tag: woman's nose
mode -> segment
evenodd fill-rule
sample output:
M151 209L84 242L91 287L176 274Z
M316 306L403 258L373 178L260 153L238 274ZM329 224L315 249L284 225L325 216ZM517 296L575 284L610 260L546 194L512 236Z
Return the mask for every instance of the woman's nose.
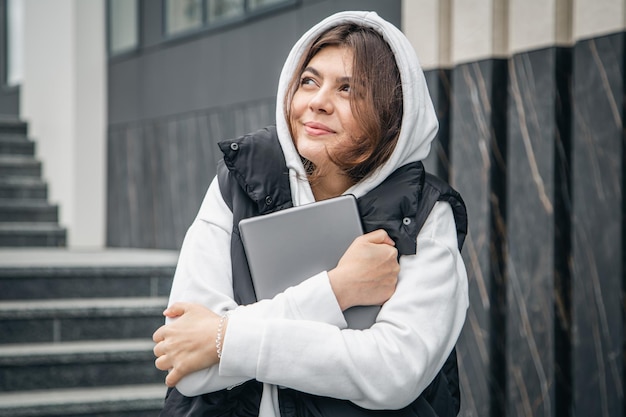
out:
M313 112L332 113L333 108L332 97L330 97L330 92L321 87L311 98L309 102L309 106Z

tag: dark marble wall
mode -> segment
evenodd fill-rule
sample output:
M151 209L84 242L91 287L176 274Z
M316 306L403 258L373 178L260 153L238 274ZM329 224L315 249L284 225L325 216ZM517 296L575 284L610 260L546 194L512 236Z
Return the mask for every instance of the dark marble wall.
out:
M573 48L549 48L515 55L506 61L491 60L459 65L452 70L449 151L451 183L464 195L470 217L470 233L464 251L470 282L470 310L459 344L463 401L461 416L624 416L624 328L624 202L623 198L624 152L625 35L621 33L578 42Z
M573 416L624 416L624 411L624 235L624 204L623 191L624 169L624 116L625 70L624 33L579 42L574 49L573 63L572 196L572 321L573 339L572 344Z
M471 416L503 415L503 397L505 388L504 367L504 285L504 262L503 258L505 231L506 196L503 185L506 178L506 85L507 81L506 60L487 60L479 62L460 65L452 70L452 84L450 125L450 182L463 196L466 203L470 220L470 230L464 246L464 253L470 284L470 304L465 329L461 336L458 347L462 396L462 415Z
M570 115L563 112L560 103L569 103L569 83L560 83L561 77L570 78L569 51L555 48L515 55L509 62L509 76L507 186L507 261L506 368L507 382L506 405L507 416L547 416L565 415L568 400L555 382L557 369L567 368L569 337L557 329L566 329L569 322L567 263L558 261L569 253L568 235L556 232L569 226L569 222L561 223L570 216L560 190L567 189L567 152L569 145L567 123ZM556 345L565 338L566 346ZM559 382L567 384L569 378L565 377ZM565 183L561 178L564 169Z

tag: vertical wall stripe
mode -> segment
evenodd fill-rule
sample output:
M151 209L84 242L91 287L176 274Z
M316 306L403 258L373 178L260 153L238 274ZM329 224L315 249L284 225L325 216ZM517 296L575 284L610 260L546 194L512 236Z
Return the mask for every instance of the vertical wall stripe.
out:
M439 122L439 128L437 136L432 145L431 151L428 157L424 162L425 166L428 171L437 175L448 182L449 178L451 153L450 152L450 137L451 105L450 101L452 85L451 71L446 69L435 70L425 71L425 76Z
M555 417L571 417L572 399L572 352L571 267L570 259L572 255L571 238L572 224L571 187L572 177L571 166L572 88L572 48L557 48L555 69L556 95L553 103L556 122L556 129L554 137L554 233L553 241L554 279L554 351Z

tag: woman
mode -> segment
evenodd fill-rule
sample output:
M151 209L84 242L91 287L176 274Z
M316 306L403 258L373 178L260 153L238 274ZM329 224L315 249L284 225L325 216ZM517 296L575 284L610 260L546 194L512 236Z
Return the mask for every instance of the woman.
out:
M455 344L463 324L468 304L466 271L458 249L454 216L449 203L437 202L418 234L410 228L422 170L420 161L427 156L438 125L421 69L410 43L398 29L371 12L342 12L325 19L306 33L295 45L285 63L279 82L276 126L220 145L225 154L226 174L212 182L199 212L184 240L167 310L168 323L154 333L156 366L169 372L165 383L178 389L165 402L179 401L178 407L203 407L239 415L326 415L329 408L349 406L362 411L408 409L429 391ZM312 277L269 300L255 302L236 227L239 218L350 193L360 198L362 220L370 232L355 240L335 268ZM349 330L341 312L353 305L382 305L375 325L364 331ZM202 395L202 405L182 402L184 398ZM439 415L435 407L422 415ZM412 409L417 416L421 406Z

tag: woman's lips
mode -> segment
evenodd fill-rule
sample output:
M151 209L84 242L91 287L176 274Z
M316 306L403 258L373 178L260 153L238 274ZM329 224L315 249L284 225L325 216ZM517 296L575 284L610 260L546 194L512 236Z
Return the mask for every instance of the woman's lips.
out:
M335 133L335 131L323 124L316 122L308 122L304 123L305 131L310 135L314 136L318 136Z

